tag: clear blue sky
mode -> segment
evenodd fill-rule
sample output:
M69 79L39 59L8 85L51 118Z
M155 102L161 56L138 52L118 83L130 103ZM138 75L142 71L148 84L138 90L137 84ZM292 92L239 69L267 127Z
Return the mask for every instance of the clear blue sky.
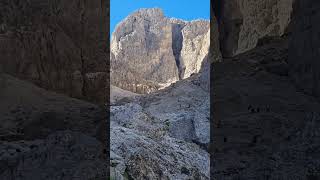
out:
M122 20L130 14L135 11L141 8L155 8L153 7L161 8L164 12L165 17L173 17L185 20L190 20L202 18L203 19L210 19L210 0L111 0L110 3L110 35L114 30L115 26Z

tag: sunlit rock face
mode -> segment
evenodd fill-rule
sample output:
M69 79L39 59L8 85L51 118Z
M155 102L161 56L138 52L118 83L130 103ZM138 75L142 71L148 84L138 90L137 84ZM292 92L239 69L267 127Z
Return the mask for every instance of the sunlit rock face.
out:
M203 60L208 53L210 44L210 24L208 21L196 20L198 21L193 21L186 24L184 28L182 30L183 40L181 53L179 61L180 62L179 67L181 72L181 78L185 78L190 77L191 73L196 73L200 71Z
M111 53L114 58L111 58L111 77L112 83L124 89L142 93L147 93L153 89L157 89L159 85L177 81L179 79L178 75L178 71L172 49L172 29L169 21L164 16L160 9L143 9L134 13L118 24L116 29L112 36L111 47Z
M242 53L255 47L259 39L268 36L281 36L286 32L291 18L293 0L224 0L217 4L219 7L217 8L218 14L220 20L222 52L224 56L229 57L237 54Z
M124 89L139 93L148 93L167 86L178 80L190 77L192 74L200 72L203 62L209 51L210 41L210 22L205 20L196 20L188 22L178 19L165 17L161 9L155 8L149 9L141 9L130 15L118 24L112 35L111 46L111 78L112 84ZM218 47L218 31L214 28L216 42L213 46ZM220 52L215 50L217 60L221 57Z
M209 145L210 138L209 105L209 92L204 90L199 83L198 74L187 79L181 80L166 88L150 94L132 96L126 92L122 95L126 98L116 100L111 107L110 138L110 149L111 151L110 162L112 177L123 177L127 176L136 179L204 179L210 179L209 174L209 154L207 150Z

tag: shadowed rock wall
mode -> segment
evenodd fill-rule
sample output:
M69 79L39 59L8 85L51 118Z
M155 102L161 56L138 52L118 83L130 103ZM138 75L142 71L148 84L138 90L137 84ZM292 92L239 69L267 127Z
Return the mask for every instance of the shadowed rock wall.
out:
M292 23L292 35L290 39L289 50L289 56L290 74L297 86L301 89L308 94L320 97L320 34L320 27L319 23L320 19L320 1L305 0L303 1L296 1L294 8Z
M106 102L107 68L108 51L107 44L107 29L106 24L107 20L106 7L102 1L96 0L91 1L81 0L64 1L62 0L38 0L24 1L20 0L16 1L2 0L0 8L0 49L1 63L6 72L23 79L29 80L41 87L66 94L73 97L80 98L95 102Z

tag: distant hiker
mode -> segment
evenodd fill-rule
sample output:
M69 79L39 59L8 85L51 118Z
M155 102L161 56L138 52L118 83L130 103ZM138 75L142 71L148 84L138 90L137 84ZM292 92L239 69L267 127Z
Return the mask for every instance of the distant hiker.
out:
M267 106L266 111L269 112L270 112L270 107Z

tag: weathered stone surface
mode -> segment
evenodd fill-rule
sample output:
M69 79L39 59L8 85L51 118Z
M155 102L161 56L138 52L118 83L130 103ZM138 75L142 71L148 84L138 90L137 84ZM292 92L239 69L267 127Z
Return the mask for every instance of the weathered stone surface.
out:
M106 97L101 95L105 90L106 86L96 85L88 88L87 84L91 85L85 77L87 73L106 73L108 68L106 62L108 53L107 42L107 30L105 25L107 21L106 12L107 5L99 0L87 1L53 1L49 0L29 1L13 1L1 0L0 19L0 47L1 63L6 72L18 77L28 80L44 88L64 93L70 96L90 100L96 102L106 102ZM107 85L107 78L105 82Z
M0 148L1 153L0 158L1 163L0 168L1 169L0 173L2 179L13 179L17 180L30 179L38 180L45 179L61 179L65 180L70 179L79 179L83 180L96 179L107 179L107 172L106 164L102 157L103 155L101 149L103 148L103 144L94 138L85 135L81 133L77 133L70 131L60 131L49 135L47 138L42 140L26 141L4 142L1 143Z
M174 82L179 79L178 72L172 49L172 30L169 21L164 17L163 12L159 9L141 9L129 16L123 21L118 24L114 33L112 34L111 49L112 57L114 54L114 58L111 58L111 79L113 84L124 89L128 89L124 85L120 85L119 81L127 84L134 85L137 89L139 85L144 86L144 81L148 81L156 85ZM143 91L139 93L146 93L149 91ZM114 81L115 75L118 81Z
M210 78L214 71L213 70L212 64L215 62L221 62L222 60L222 56L220 50L219 35L218 28L217 28L210 30L210 40L211 44L210 45L209 52L205 57L202 62L202 63L199 74L200 78L199 76L200 85L204 90L209 91L210 91ZM213 18L214 22L210 22L214 24L214 27L217 27L217 23L216 18Z
M187 23L182 30L183 41L182 42L182 47L179 62L180 77L183 79L189 77L193 73L198 73L200 70L204 59L207 55L209 51L210 41L210 23L207 21L198 20L192 21Z
M105 109L91 103L69 97L42 89L29 82L20 80L1 72L0 77L0 175L1 179L58 179L98 179L106 179L108 161L106 155L102 153L105 148L106 134L106 126L104 126L106 115Z
M115 177L129 176L135 179L142 179L146 178L153 179L194 179L198 178L203 179L209 179L209 155L207 151L210 138L209 107L209 92L202 89L199 82L198 74L187 79L179 81L165 89L150 94L127 98L126 101L117 100L111 108L111 149L112 153L110 165L112 168Z
M304 0L306 1L296 1L295 3L292 22L292 32L290 40L289 49L289 58L290 74L293 79L298 87L308 94L315 96L320 97L320 49L319 51L320 43L320 27L319 23L320 19L320 5L319 1Z
M289 24L291 15L293 0L224 0L217 3L218 8L215 9L219 17L222 52L224 57L232 56L249 50L255 47L259 39L266 36L280 36L285 33Z
M200 72L203 62L209 51L210 41L210 26L208 21L202 20L197 20L189 22L177 19L165 17L161 9L153 8L149 9L141 9L129 16L118 24L115 31L112 36L111 47L111 78L112 84L124 89L140 93L148 93L169 85L177 80L190 77L192 74ZM218 48L218 34L217 29L213 29L215 40L213 46ZM213 54L216 61L219 61L221 57L220 52L216 49Z
M213 92L214 121L213 136L213 146L210 152L214 154L212 162L213 166L211 173L211 178L216 179L293 179L319 179L319 174L320 164L319 155L320 135L318 130L320 126L320 103L313 97L305 94L297 89L287 74L278 72L289 70L285 70L270 71L269 66L277 63L286 64L288 57L288 44L286 39L282 40L277 38L264 44L249 51L229 59L227 58L221 62L213 64L215 73L212 81L214 87Z
M209 179L209 154L207 150L210 141L209 104L209 77L210 63L222 59L218 49L214 49L209 57L210 36L215 42L212 47L219 47L217 28L210 32L208 20L197 20L189 22L177 19L164 17L161 9L141 9L128 17L118 25L113 35L111 45L111 81L116 87L111 87L111 97L113 101L111 108L111 125L110 129L111 137L111 158L110 162L112 177L120 179ZM139 95L123 90L124 89L141 93L153 92L145 95ZM169 87L160 90L164 85ZM157 73L157 77L150 76ZM163 45L157 48L157 44ZM161 59L163 55L167 59Z
M115 86L112 86L111 84L110 91L110 103L112 104L116 102L121 99L126 98L137 96L139 95L130 91L124 90Z
M96 105L76 99L70 98L64 95L49 92L32 84L25 81L19 80L7 74L2 74L0 77L0 97L2 100L0 104L1 139L31 139L45 138L49 134L59 130L63 130L68 129L76 131L78 130L89 135L94 136L97 134L96 129L104 120L106 116L104 109Z

